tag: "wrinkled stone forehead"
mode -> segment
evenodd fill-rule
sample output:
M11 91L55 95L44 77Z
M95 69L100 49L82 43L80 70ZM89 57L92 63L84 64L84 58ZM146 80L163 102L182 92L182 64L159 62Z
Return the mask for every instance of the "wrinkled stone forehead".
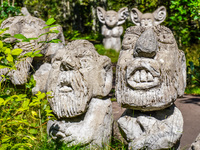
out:
M86 40L77 40L70 42L64 49L60 49L56 55L53 59L53 63L55 60L60 61L65 61L69 63L73 63L73 64L77 63L78 66L80 59L86 58L90 58L95 61L99 59L100 57L100 56L96 51L95 46L94 48L93 44Z
M157 44L162 44L162 48L165 45L170 45L172 44L176 47L178 46L175 46L176 44L176 42L171 30L168 28L164 26L158 25L153 27L152 26L153 32L156 34L153 34L157 37L156 38L159 43ZM127 36L139 38L142 34L143 33L147 30L148 30L148 28L139 26L132 26L127 29L125 33L125 37Z
M93 45L93 44L85 40L75 40L77 41L73 41L66 46L66 55L77 57L82 57L86 56L97 57L97 53L94 46Z
M126 29L128 30L125 31L125 35L128 34L134 34L140 36L143 32L147 30L148 28L140 26L132 26ZM152 28L154 32L158 35L163 34L172 34L173 37L172 31L168 28L164 26L160 25L156 25L158 26L150 27L151 28Z
M141 18L141 19L146 18L148 18L149 20L149 18L153 20L154 20L154 18L152 14L153 13L146 13L142 15Z
M11 17L7 19L1 24L1 28L3 28L13 26L11 27L19 26L20 24L20 28L23 28L23 26L28 24L29 25L36 27L38 29L42 29L45 25L46 27L45 21L42 20L42 19L31 16L18 16L14 17Z
M117 15L117 12L112 10L110 10L106 12L106 15Z

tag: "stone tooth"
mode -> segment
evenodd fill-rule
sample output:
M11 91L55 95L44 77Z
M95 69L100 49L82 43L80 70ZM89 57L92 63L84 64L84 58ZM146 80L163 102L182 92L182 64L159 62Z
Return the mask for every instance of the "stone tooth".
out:
M147 74L145 70L141 70L141 77L140 75L141 79L141 82L147 82Z
M153 82L153 78L154 79L151 73L149 71L147 75L148 81L149 82Z
M133 76L133 80L138 83L140 82L140 71L136 71L134 75Z

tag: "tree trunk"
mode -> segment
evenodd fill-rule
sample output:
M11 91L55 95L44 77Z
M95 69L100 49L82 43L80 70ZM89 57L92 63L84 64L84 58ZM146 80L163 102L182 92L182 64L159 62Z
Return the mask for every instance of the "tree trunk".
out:
M67 14L66 7L67 7L66 0L62 0L63 10L63 17L65 21L66 19L66 12Z
M15 0L13 0L12 3L12 7L14 7Z
M93 21L92 29L95 33L96 32L97 20L96 14L96 10L95 5L96 7L95 3L96 5L96 0L94 0L92 6L91 5L92 9L91 7L92 11L92 23Z

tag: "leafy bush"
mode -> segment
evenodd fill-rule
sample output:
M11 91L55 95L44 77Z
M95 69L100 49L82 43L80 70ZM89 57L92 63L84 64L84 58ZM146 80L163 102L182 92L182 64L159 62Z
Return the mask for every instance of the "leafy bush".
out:
M19 7L14 6L17 4L12 3L14 4L10 5L9 1L3 1L3 2L0 7L0 13L1 11L0 18L1 19L5 19L12 16L18 15L20 12Z
M47 98L49 93L43 93L39 92L33 96L32 93L32 88L36 85L32 76L29 81L29 82L22 86L18 86L12 85L7 75L2 75L2 79L0 82L0 107L1 111L0 116L0 141L1 149L31 149L41 141L46 134L46 125L49 116L53 117L52 112L48 103ZM23 49L12 49L12 45L0 41L0 69L7 68L9 72L16 69L16 65L28 57L39 57L43 55L39 54L40 50L36 50L34 49L30 52L21 55ZM27 38L21 34L17 34L13 36L23 42L30 42L30 40L37 40L43 34L38 37L34 38ZM51 25L56 21L51 18L46 22L47 26L44 28L50 28L56 25ZM8 34L2 34L6 29L1 29L1 40L7 37L12 37ZM59 32L56 30L51 30L45 34L55 33ZM42 41L45 43L54 42L58 42L58 39L53 41Z
M188 84L186 91L186 93L191 94L191 93L196 94L200 94L200 57L199 60L199 65L193 65L195 64L191 61L189 62L189 66L187 68L187 86Z

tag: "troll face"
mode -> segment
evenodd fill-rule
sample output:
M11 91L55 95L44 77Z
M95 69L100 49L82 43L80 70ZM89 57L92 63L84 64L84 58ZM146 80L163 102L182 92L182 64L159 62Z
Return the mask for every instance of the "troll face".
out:
M182 96L186 85L186 73L185 56L183 52L179 50L176 43L172 33L169 29L163 26L156 26L148 27L136 26L128 28L124 37L122 44L122 50L118 61L117 70L117 76L116 95L118 102L122 104L123 107L132 108L140 110L145 111L157 110L165 108L169 106L176 100L178 96Z
M52 64L52 68L47 85L48 91L52 91L53 98L49 99L49 101L54 113L59 118L66 118L75 117L82 114L86 111L91 98L100 96L102 97L108 94L112 87L112 71L111 62L109 58L105 56L100 56L96 51L92 44L85 40L79 40L69 43L64 49L60 49L57 54L54 58Z
M128 8L126 7L122 8L117 12L112 10L106 11L102 8L101 7L97 7L97 15L101 23L106 25L107 27L112 28L119 25L123 24L127 18L128 14Z
M152 13L148 13L142 14L137 8L133 8L131 11L131 19L134 24L138 26L146 27L155 26L160 24L165 20L166 16L166 8L163 6L160 7Z

